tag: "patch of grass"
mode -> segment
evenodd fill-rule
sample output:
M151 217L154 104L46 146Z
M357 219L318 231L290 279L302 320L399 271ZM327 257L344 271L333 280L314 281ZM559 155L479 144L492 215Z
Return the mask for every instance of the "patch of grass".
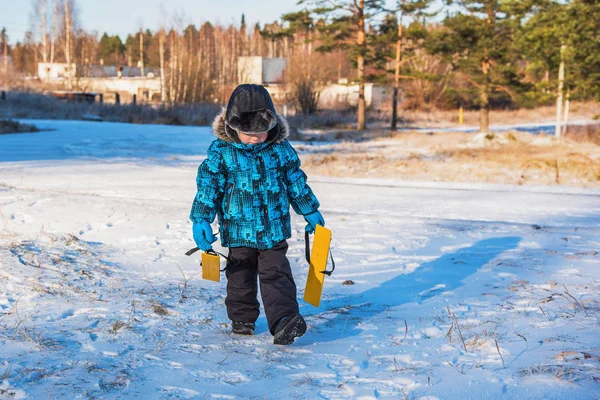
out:
M152 305L153 311L155 313L162 316L169 315L169 313L165 306L164 306L161 304L156 303Z
M110 329L110 331L112 334L116 334L117 332L123 328L128 326L127 324L121 321L117 320L112 325Z
M526 377L530 376L543 375L550 376L554 378L559 380L563 380L569 382L576 382L583 378L580 370L566 366L560 365L541 364L534 366L520 369L518 372L521 377Z
M28 133L35 132L41 131L34 125L29 124L25 124L9 119L0 119L0 134Z
M338 143L323 150L318 146L300 156L307 173L325 176L354 177L372 177L414 180L450 181L459 182L484 182L508 184L563 185L590 187L600 187L600 147L587 143L576 143L572 141L561 141L549 135L535 135L519 132L497 134L492 141L466 133L453 132L441 133L432 136L417 132L406 132L384 140L360 141Z

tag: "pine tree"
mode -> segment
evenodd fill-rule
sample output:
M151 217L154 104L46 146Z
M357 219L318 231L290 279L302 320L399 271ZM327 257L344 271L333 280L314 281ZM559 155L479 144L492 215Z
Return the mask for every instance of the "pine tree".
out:
M320 23L316 25L321 34L322 44L315 50L326 52L341 49L349 49L352 61L356 63L357 71L357 79L359 87L357 117L357 130L366 130L365 74L365 59L369 49L367 42L366 24L377 14L381 13L384 9L384 0L301 0L298 4L310 4L312 13L320 17Z
M492 0L461 0L450 4L461 9L448 17L443 21L443 28L432 35L429 44L432 51L443 56L448 62L452 63L455 72L467 80L478 92L478 103L480 110L480 132L487 132L489 128L490 97L493 93L504 92L514 99L515 95L511 89L519 85L519 80L515 62L518 53L512 47L518 22L514 12L509 3Z
M582 99L600 99L600 2L577 0L567 3L551 0L538 1L531 8L524 10L523 14L528 17L519 32L518 45L528 63L528 71L535 80L537 91L529 93L534 100L546 102L554 97L555 93L552 89L557 86L558 69L562 60L566 66L566 75L565 84L572 97ZM561 46L565 46L561 60Z

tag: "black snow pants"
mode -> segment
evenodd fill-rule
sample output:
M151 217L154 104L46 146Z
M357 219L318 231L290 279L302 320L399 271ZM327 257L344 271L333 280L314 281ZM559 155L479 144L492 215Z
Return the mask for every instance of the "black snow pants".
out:
M282 318L289 315L299 313L296 288L289 262L286 256L288 245L285 239L270 249L264 250L242 247L230 248L226 270L227 284L227 295L225 301L229 318L233 321L255 322L259 315L259 303L257 299L257 275L260 282L260 290L269 330L273 334L276 323Z

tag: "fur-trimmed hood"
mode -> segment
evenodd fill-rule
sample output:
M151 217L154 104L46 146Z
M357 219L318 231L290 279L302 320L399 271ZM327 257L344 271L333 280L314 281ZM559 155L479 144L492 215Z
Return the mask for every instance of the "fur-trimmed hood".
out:
M215 135L220 139L227 142L236 143L240 143L240 140L237 131L226 124L226 107L223 107L220 113L215 118L212 124L212 128ZM287 139L289 136L289 125L286 119L280 114L276 112L277 123L269 132L267 142L280 143Z
M227 105L215 119L213 123L213 130L217 137L227 142L240 143L239 133L251 135L268 132L266 143L280 143L289 136L289 127L286 120L276 111L270 95L266 88L261 85L251 84L241 84L235 88L231 95Z

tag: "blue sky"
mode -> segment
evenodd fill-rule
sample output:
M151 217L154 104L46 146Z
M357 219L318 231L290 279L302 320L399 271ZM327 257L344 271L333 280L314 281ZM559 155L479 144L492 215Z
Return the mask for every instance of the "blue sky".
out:
M297 5L297 0L76 0L82 25L87 31L96 31L100 33L118 34L124 40L129 33L139 30L140 26L154 30L162 24L169 26L175 14L182 16L185 25L192 23L199 25L207 21L224 25L232 23L239 24L243 12L245 15L248 26L253 26L256 22L260 22L261 26L266 22L272 22L285 13L302 10L304 6ZM0 27L7 27L10 43L23 40L25 32L30 29L30 16L32 8L32 0L0 0ZM396 4L396 0L386 0L388 7L392 8ZM434 8L438 10L441 2L436 0ZM50 5L53 0L47 0Z
M192 22L198 25L206 21L215 23L228 24L234 22L238 25L241 18L241 13L245 13L248 24L271 22L279 17L284 13L298 10L302 8L296 5L297 0L248 0L244 1L236 0L77 0L80 12L80 19L85 30L107 31L111 34L119 34L123 39L127 34L139 29L140 25L153 29L157 27L163 22L169 22L172 15L176 12L184 16L184 23ZM31 10L31 0L0 0L0 27L4 26L7 28L11 43L23 40L25 31L29 29L29 17ZM166 14L161 13L161 5Z

